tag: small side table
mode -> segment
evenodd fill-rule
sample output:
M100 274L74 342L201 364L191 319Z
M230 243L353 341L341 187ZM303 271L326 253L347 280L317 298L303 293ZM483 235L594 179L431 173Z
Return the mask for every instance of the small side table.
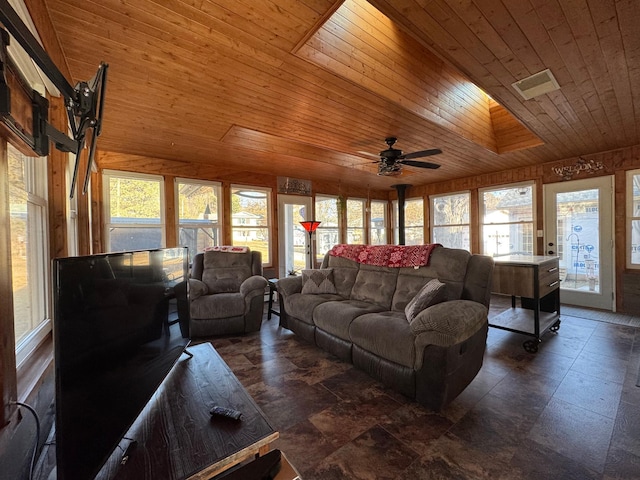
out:
M268 311L267 320L270 320L273 314L280 316L280 312L273 309L273 301L274 295L277 291L277 286L278 278L272 278L268 279L267 278L269 290Z

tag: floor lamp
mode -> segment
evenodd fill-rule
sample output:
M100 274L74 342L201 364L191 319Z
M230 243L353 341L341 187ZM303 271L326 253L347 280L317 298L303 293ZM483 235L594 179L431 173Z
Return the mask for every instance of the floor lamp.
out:
M312 236L320 224L322 222L313 220L308 220L310 221L305 221L299 222L309 234L309 242L308 246L310 263L310 268L315 268L315 262L313 256L312 240Z

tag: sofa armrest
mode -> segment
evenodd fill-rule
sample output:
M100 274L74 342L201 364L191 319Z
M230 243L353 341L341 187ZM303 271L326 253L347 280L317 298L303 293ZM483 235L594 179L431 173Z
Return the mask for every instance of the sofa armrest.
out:
M483 305L477 302L468 300L454 300L440 303L429 307L419 313L410 324L411 330L415 337L420 337L420 342L425 345L430 344L441 346L450 346L461 342L467 339L485 325L488 321L488 309Z
M290 276L278 280L277 287L278 293L284 296L289 296L302 291L302 276Z
M240 287L240 294L245 297L250 295L252 297L256 295L256 294L263 295L267 286L267 280L263 277L259 275L254 275L244 280Z
M188 280L189 284L189 299L194 300L204 295L208 295L208 289L207 285L203 282L199 280L192 278Z

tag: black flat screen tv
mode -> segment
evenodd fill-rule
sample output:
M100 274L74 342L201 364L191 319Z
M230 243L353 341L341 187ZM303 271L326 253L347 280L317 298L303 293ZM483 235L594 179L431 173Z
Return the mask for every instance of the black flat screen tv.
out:
M176 303L187 304L188 252L186 247L72 257L55 259L53 263L54 297L54 339L56 402L56 467L58 480L93 479L114 450L118 447L124 436L189 343L189 322L187 308L176 309Z

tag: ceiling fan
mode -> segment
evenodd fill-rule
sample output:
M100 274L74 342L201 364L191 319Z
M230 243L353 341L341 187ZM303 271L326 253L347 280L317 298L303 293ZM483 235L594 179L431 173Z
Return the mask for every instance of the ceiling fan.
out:
M384 140L388 147L387 149L380 152L379 155L378 175L385 176L397 176L401 174L403 165L422 168L435 169L440 168L439 164L421 161L416 161L412 159L435 155L443 153L440 149L431 149L405 154L400 150L392 147L397 142L397 137L389 137Z

